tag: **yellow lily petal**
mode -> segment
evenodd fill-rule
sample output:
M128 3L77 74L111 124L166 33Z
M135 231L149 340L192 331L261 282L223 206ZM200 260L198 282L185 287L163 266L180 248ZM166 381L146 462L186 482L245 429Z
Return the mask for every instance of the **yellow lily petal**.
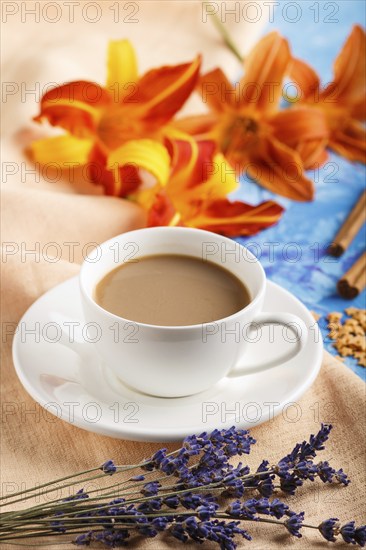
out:
M117 184L120 190L123 184L121 177L119 168L126 165L134 165L147 171L153 175L161 186L165 186L168 180L170 172L170 158L167 149L159 142L147 139L140 140L131 140L109 154L107 161L108 169L113 170Z
M238 188L239 184L238 176L232 167L221 153L217 153L213 159L215 171L203 185L212 189L210 196L215 198L224 197Z
M156 197L161 190L161 186L158 183L153 186L148 188L139 189L134 193L128 196L129 198L141 206L148 212L153 205Z
M168 190L173 199L175 204L179 204L183 212L187 215L188 207L190 212L195 211L197 204L220 199L226 199L226 196L236 190L239 186L238 176L236 176L235 172L231 166L226 160L224 156L219 153L214 156L212 166L208 166L208 170L212 173L208 175L208 179L196 186L188 188L182 191L179 188L178 193L175 193L175 178L172 185L168 184ZM193 204L193 209L189 206Z
M136 54L132 45L128 40L121 40L117 41L110 41L108 49L107 74L107 82L106 87L111 88L116 92L118 92L118 96L122 98L124 86L129 83L136 83L138 78ZM122 89L120 90L114 90L117 83ZM126 93L132 91L126 87Z
M63 169L70 165L70 163L78 163L81 165L87 164L90 152L93 146L93 141L88 139L80 139L70 135L62 135L60 136L52 137L38 140L33 142L30 147L33 158L34 161L44 165L50 163L54 163L59 164Z

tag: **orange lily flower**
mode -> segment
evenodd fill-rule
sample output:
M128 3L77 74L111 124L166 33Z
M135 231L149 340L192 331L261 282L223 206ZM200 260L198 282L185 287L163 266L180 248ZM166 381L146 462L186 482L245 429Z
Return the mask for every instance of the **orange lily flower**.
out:
M152 188L138 191L134 199L148 211L148 226L171 225L179 225L204 229L230 236L251 235L278 222L283 211L282 207L273 201L267 201L255 206L238 201L229 201L226 196L238 187L238 182L231 167L221 154L214 154L215 144L211 141L196 141L191 138L178 134L174 140L169 140L168 145L172 160L172 171L168 183L163 187L157 184Z
M261 185L271 191L292 199L303 201L312 199L314 193L313 182L305 176L303 162L299 153L292 148L290 142L305 143L327 138L328 132L323 114L309 107L303 107L300 113L289 109L284 113L278 111L278 105L281 97L283 81L289 70L291 58L288 42L276 32L272 32L263 38L254 48L245 60L245 74L236 87L232 86L220 69L216 69L202 76L199 85L200 91L210 110L208 114L185 118L175 123L177 128L203 139L212 139L216 142L218 149L238 172L245 171Z
M365 104L366 81L365 74L366 36L365 31L357 24L352 30L334 64L334 80L321 91L319 77L309 65L298 59L294 59L290 72L292 77L298 84L302 92L302 96L298 103L305 106L309 105L321 111L325 114L329 131L328 146L336 152L352 161L366 162L366 150L365 129L362 123L365 119ZM321 160L326 160L326 154L324 150L321 156Z
M108 74L105 88L93 82L79 81L68 83L51 90L42 97L40 112L35 120L39 122L46 120L53 126L58 126L66 130L68 134L35 141L31 147L34 160L40 164L57 163L63 168L71 164L88 165L92 181L103 185L108 195L126 196L140 185L139 168L145 169L153 175L160 184L165 185L170 171L170 158L167 150L163 145L164 127L181 107L194 89L197 82L200 65L200 57L189 63L151 70L141 77L138 77L135 53L129 41L110 41L108 55Z

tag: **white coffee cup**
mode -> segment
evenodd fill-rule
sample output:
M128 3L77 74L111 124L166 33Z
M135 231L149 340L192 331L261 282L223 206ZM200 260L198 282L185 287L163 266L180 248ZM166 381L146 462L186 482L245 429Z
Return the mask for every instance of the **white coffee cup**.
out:
M225 376L242 377L250 373L274 367L285 362L282 357L263 364L253 365L247 364L245 359L246 339L223 338L223 334L229 334L240 328L241 336L258 324L280 324L290 326L298 336L286 360L290 359L299 352L306 342L308 331L302 320L296 316L285 312L277 313L266 313L261 311L266 287L266 276L261 264L249 250L232 240L210 232L196 229L176 227L158 227L142 229L122 234L104 243L86 258L80 271L80 285L83 309L87 323L96 323L99 328L100 336L95 346L107 365L119 379L138 391L161 397L179 397L198 393L209 388ZM212 323L184 326L156 326L122 318L104 309L96 303L94 294L97 283L109 272L119 265L153 254L180 254L200 258L220 265L240 279L249 291L252 300L246 307L230 316Z

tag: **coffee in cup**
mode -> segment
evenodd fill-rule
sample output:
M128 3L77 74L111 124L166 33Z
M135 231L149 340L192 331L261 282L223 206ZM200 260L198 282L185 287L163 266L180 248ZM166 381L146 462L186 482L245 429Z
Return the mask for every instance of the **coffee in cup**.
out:
M237 277L223 267L201 258L172 254L145 256L118 266L103 277L95 288L95 300L104 309L122 318L141 323L163 326L186 326L212 322L228 317L246 307L250 301L250 294L244 283Z

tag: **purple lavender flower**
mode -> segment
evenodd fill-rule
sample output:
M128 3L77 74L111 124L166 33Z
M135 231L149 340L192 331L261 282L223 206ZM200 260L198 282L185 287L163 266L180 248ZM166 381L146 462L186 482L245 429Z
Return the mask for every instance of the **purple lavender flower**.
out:
M256 443L256 440L250 436L248 430L238 430L233 425L230 429L214 430L209 438L215 447L222 448L225 454L229 457L237 455L249 454L251 446Z
M269 463L267 460L263 460L257 469L256 472L264 475L254 477L247 480L243 482L244 487L257 488L258 492L264 497L270 497L274 490L273 480L276 476L271 473L265 473L269 471Z
M207 539L218 543L223 550L235 550L236 546L235 542L233 540L236 534L240 535L247 540L251 540L251 537L247 531L239 527L239 522L233 521L229 522L214 520L208 525L206 524L209 530L207 537Z
M366 543L366 525L361 526L358 528L355 527L355 522L351 521L341 527L339 531L343 539L346 543L353 544L357 544L361 547L365 547Z
M169 508L174 509L178 508L180 504L180 500L178 496L174 495L173 495L163 499L163 503Z
M361 525L361 527L358 527L355 532L355 542L361 546L365 546L366 544L366 525Z
M366 544L366 525L363 525L355 530L354 539L356 543L357 544L362 547L364 547Z
M189 455L183 453L178 456L174 457L175 456L168 456L163 459L159 465L159 469L166 474L169 475L175 474L179 476L183 475L186 471L186 466L189 460Z
M273 493L274 489L274 485L272 480L270 476L258 483L257 488L262 497L270 497Z
M336 537L338 534L340 525L338 522L338 518L329 518L329 519L322 522L318 527L319 530L323 537L327 540L331 542L335 542L336 541Z
M232 521L228 522L215 520L209 521L203 521L199 522L194 516L187 517L180 523L175 523L171 526L170 531L173 536L182 542L186 542L190 539L200 543L204 542L206 540L217 542L222 550L235 550L236 545L233 539L236 535L240 535L248 540L251 540L250 535L243 529L238 526L239 522Z
M277 519L281 519L289 510L289 507L279 499L275 497L269 504L269 509L270 515L276 517Z
M205 432L204 432L199 435L198 436L194 435L186 437L183 442L183 447L194 454L197 454L205 447L210 444L210 440L207 433Z
M141 465L141 469L148 471L152 471L155 469L159 469L160 467L161 462L165 459L167 453L167 449L166 448L162 448L157 451L150 459L145 460L143 464Z
M216 502L216 499L212 495L208 494L203 494L205 495L195 493L187 492L179 497L180 502L184 508L188 509L195 510L200 506L207 506Z
M111 505L107 510L101 510L101 513L104 515L116 516L121 515L124 513L125 509L124 507L115 506Z
M169 519L166 517L157 517L152 519L152 524L157 531L165 531L169 523Z
M199 522L195 516L191 516L182 521L182 525L185 529L192 540L202 543L205 539L208 533L207 529L198 529Z
M119 498L114 499L109 503L112 505L117 504L121 504L125 502L125 499L121 497Z
M231 503L226 510L229 515L235 518L237 518L254 520L258 519L255 514L271 515L270 504L267 498L257 499L252 498L242 502L238 500Z
M354 541L355 535L355 523L356 522L352 521L347 523L340 528L340 532L343 538L346 543L355 544L355 539Z
M282 491L291 495L294 495L297 488L303 485L303 481L296 476L296 474L286 473L287 474L282 474L280 478L280 486Z
M268 460L263 460L259 466L258 465L257 472L267 472L269 468L269 464Z
M139 482L137 481L142 481L146 478L145 477L144 475L137 475L132 477L128 480L130 481L134 481Z
M196 470L197 471L204 468L209 469L216 470L220 470L228 465L228 458L221 447L215 447L211 446L204 450L199 461L199 465Z
M153 482L146 483L141 490L141 493L146 496L153 496L158 494L159 489L161 486L160 482L155 481L151 481Z
M316 455L315 451L324 450L324 443L328 440L330 432L333 426L330 424L323 424L322 422L320 431L315 435L311 435L309 440L309 444L305 448L303 452L308 454L305 456L311 456L315 457Z
M300 444L297 444L291 452L280 460L278 465L281 470L281 467L285 469L294 466L296 462L306 461L316 456L317 452L324 449L324 444L327 440L332 427L330 424L321 424L321 428L316 435L312 434L309 439L309 442L304 441Z
M307 460L302 460L296 464L295 469L295 473L299 478L304 479L308 479L313 482L317 473L318 475L319 470L315 464L311 461ZM327 468L329 465L326 463L320 463L326 465L327 464ZM326 477L329 477L329 474L326 473ZM331 476L332 478L332 473Z
M63 499L63 502L74 501L82 499L86 499L90 497L89 496L86 492L85 494L83 487L82 489L78 490L76 494L70 496Z
M342 484L346 486L349 485L350 481L348 478L347 474L345 474L342 468L335 472L335 478Z
M102 465L100 469L105 473L111 475L116 472L117 469L113 461L111 460L109 460L102 464Z
M216 511L219 507L219 505L215 503L208 503L197 507L196 510L198 517L202 520L210 520L214 515Z
M112 530L107 530L107 529L100 532L93 533L91 540L101 543L108 547L114 548L115 547L124 545L125 541L130 536L128 531L124 529Z
M226 512L231 516L235 518L236 518L240 517L242 506L240 500L235 500L237 501L234 501L227 507Z
M160 510L162 506L162 499L158 498L152 498L147 501L145 501L138 505L137 508L138 511L143 513L146 514L150 512L155 512Z
M89 531L80 535L75 539L74 544L81 546L83 545L88 547L93 539L93 531Z
M179 540L184 543L188 541L188 535L186 531L182 525L178 523L176 523L171 526L170 531L171 535Z
M71 522L67 522L69 511L78 522L78 530L84 531L74 540L74 544L87 547L93 542L100 543L107 547L125 546L130 535L153 537L164 531L181 542L194 541L200 543L210 541L215 543L223 550L234 550L237 544L235 538L239 536L251 541L249 533L240 527L240 522L258 521L276 523L285 527L292 536L300 537L302 526L317 528L325 539L332 542L341 536L346 543L366 546L366 526L356 527L354 522L349 522L341 527L335 517L320 523L319 527L303 524L304 513L294 513L281 499L268 500L276 490L274 480L278 478L282 491L292 494L306 481L314 481L318 476L324 483L336 481L346 486L350 482L342 469L336 471L327 461L313 462L317 452L322 450L331 430L331 425L322 424L320 431L310 436L309 440L298 444L273 467L264 459L252 475L248 466L240 463L235 467L230 462L230 458L235 455L248 454L255 441L246 430L239 430L234 427L187 437L180 449L168 454L166 449L161 449L139 466L143 470L154 471L156 479L146 482L143 474L137 474L129 478L128 482L137 482L136 490L127 485L124 497L108 501L109 495L117 496L118 492L106 493L104 500L90 506L81 501L89 497L82 489L75 494L56 503L72 502L57 513L57 507L46 508L38 517L47 519L48 527L55 533L75 533ZM113 474L118 470L113 461L108 460L99 468L106 474ZM219 504L219 497L233 495L236 499L224 509ZM0 536L1 541L8 539L5 527ZM243 497L252 495L254 490L256 498ZM164 475L176 477L165 480ZM24 526L31 533L32 527ZM14 534L10 530L9 539Z
M239 478L229 475L231 476L226 476L223 480L223 484L226 489L225 494L227 494L239 498L243 496L245 491L245 487L243 481Z
M62 533L66 532L66 528L64 522L63 522L59 520L54 520L56 521L51 522L51 527L54 531ZM65 515L60 511L55 513L55 516L61 516Z
M301 538L302 536L300 532L304 518L304 512L298 513L300 514L293 513L289 518L284 521L284 524L287 529L290 533L291 534L296 537Z
M313 482L317 476L324 482L336 480L345 485L350 483L342 470L335 471L326 460L315 464L312 459L323 449L332 427L323 423L318 433L310 436L309 440L297 444L290 453L281 459L276 466L272 466L264 459L251 477L249 466L240 464L235 468L229 462L230 457L249 453L255 441L246 430L238 430L234 427L187 437L179 450L168 455L166 449L159 449L141 468L151 471L157 470L168 475L174 475L178 478L173 490L180 492L164 497L164 486L158 481L146 482L140 492L149 499L136 505L110 507L109 515L134 517L124 520L144 536L152 537L168 529L171 535L182 542L186 542L190 539L200 543L206 540L215 541L223 550L232 550L237 547L233 538L237 533L250 541L250 535L238 526L240 521L220 521L215 517L219 508L217 497L203 491L199 494L190 490L209 484L219 487L224 496L231 494L238 498L227 507L226 514L236 520L265 521L265 515L279 519L285 518L283 524L292 536L300 537L305 513L295 513L279 499L268 500L275 490L273 480L278 477L282 491L292 494L307 480ZM343 526L342 537L348 542L365 544L365 528L356 528L352 522ZM338 527L334 517L320 524L319 531L327 540L334 541ZM106 545L115 544L112 531L108 528L100 541ZM258 491L262 498L251 498L241 501L245 492L254 489ZM180 507L193 511L191 517L180 513ZM108 474L114 464L109 461L103 466ZM162 515L158 517L148 515L160 510ZM136 476L130 480L142 481L144 476ZM163 505L173 511L169 513L162 511ZM192 464L191 457L197 457Z
M323 461L325 462L320 462L317 466L317 472L319 477L324 483L329 482L330 484L333 480L334 476L336 472L329 464L327 461Z
M138 533L142 535L149 538L152 538L158 535L158 530L149 523L147 519L138 527Z

